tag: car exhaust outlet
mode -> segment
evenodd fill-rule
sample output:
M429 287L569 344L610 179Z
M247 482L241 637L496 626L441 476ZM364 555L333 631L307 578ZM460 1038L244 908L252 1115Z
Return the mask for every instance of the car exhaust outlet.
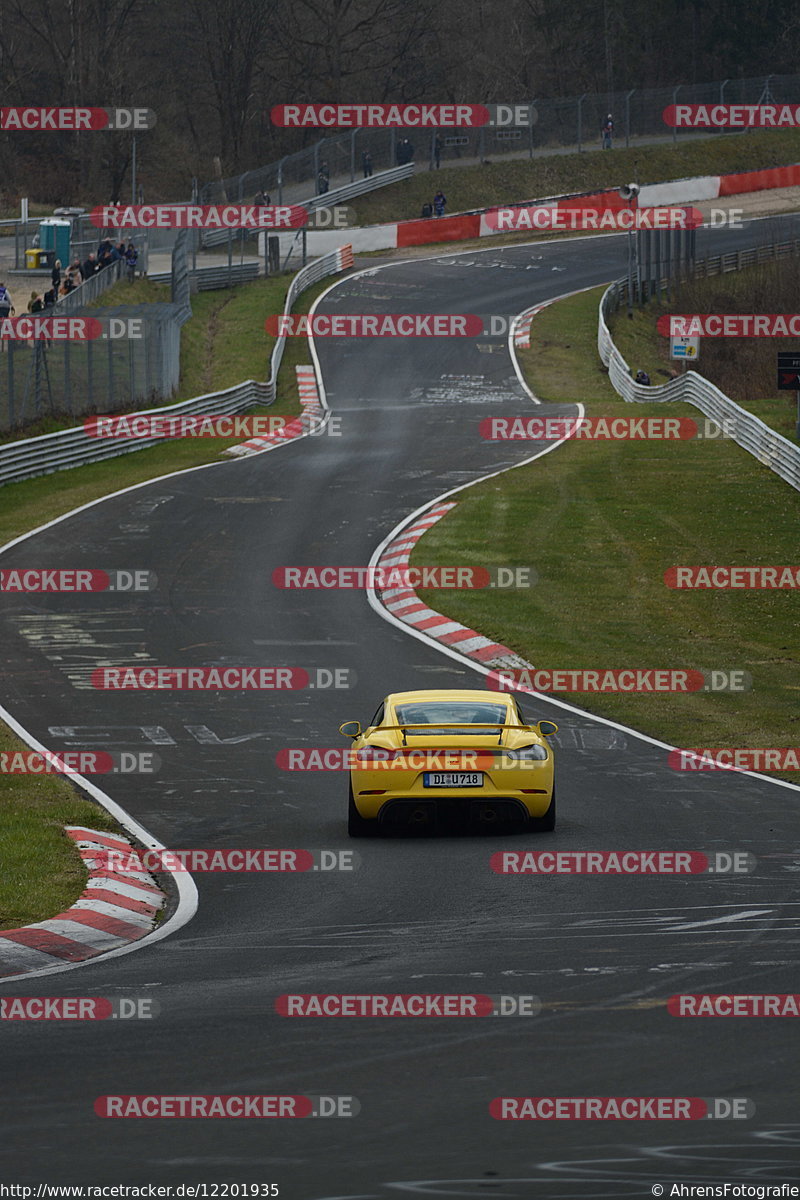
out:
M493 809L485 809L481 811L480 816L481 821L488 823L494 823L497 819L497 812Z
M412 814L410 820L416 823L424 823L428 817L426 810L422 809L417 809Z

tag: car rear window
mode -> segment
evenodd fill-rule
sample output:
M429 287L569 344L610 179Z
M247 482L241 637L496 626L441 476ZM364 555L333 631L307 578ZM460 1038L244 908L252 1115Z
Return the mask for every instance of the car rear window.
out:
M439 701L404 704L396 706L397 723L401 725L440 725L461 724L465 725L480 724L506 724L508 717L508 708L502 704Z

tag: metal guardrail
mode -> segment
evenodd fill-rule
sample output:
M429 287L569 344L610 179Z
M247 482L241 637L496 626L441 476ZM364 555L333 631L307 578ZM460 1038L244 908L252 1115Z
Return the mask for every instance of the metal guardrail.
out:
M649 386L636 384L631 376L630 368L617 348L609 331L606 318L626 296L628 280L618 280L605 291L600 303L598 322L598 350L601 360L608 369L609 378L614 388L626 401L639 403L662 402L685 402L697 407L704 415L719 425L741 447L796 489L800 491L800 446L794 444L736 403L707 379L691 370L664 385ZM756 255L759 251L741 251L742 255ZM760 261L755 256L749 261Z
M197 268L189 273L195 288L199 291L225 288L247 282L259 277L260 265L252 262L242 264ZM167 271L147 275L149 280L156 283L168 283L171 279L171 272Z
M800 255L800 237L779 243L771 243L752 248L747 248L696 260L692 273L694 277L710 277L735 271L764 262Z
M102 438L90 436L82 426L30 439L26 439L0 446L0 485L110 458L163 443L165 438L140 439ZM269 403L275 397L269 385L248 381L222 392L214 393L167 407L136 411L136 416L159 414L165 415L218 413L233 414L253 405Z
M415 167L413 162L382 171L366 178L360 179L321 194L317 194L297 202L311 211L323 207L337 205L392 184L409 178L413 175ZM202 233L202 247L217 246L227 244L230 234L225 230L215 230ZM241 231L249 237L258 237L258 230Z
M127 440L118 438L107 439L92 437L80 427L0 445L0 485L106 459L163 443L167 439L161 438ZM271 355L270 378L267 382L248 380L231 388L167 406L137 411L136 415L232 414L256 405L269 405L275 401L277 379L286 341L282 334L276 342ZM329 275L339 273L353 262L344 251L338 250L317 260L296 274L287 292L284 313L288 313L298 295L305 289ZM176 264L176 275L173 279L173 301L179 305L187 301L185 251Z

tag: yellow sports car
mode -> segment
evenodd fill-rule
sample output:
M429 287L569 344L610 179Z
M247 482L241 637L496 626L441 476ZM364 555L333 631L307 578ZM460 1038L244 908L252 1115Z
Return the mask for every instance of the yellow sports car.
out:
M555 828L556 806L553 752L546 739L559 729L552 721L525 724L514 695L485 690L424 690L391 694L385 698L365 730L357 720L341 724L340 732L354 740L350 757L349 832L352 837L368 837L381 831L432 832L451 827L473 832L524 827L543 831Z

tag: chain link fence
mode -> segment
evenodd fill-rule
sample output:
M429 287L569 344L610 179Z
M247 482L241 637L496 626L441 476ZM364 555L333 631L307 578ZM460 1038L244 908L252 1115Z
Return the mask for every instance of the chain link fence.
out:
M46 417L58 419L97 412L130 410L169 400L178 386L180 365L180 328L191 315L186 239L179 234L173 253L172 302L87 308L87 304L121 276L124 264L118 263L104 269L39 317L100 317L104 328L99 338L88 340L3 340L0 344L0 432L9 433Z
M695 130L674 130L664 124L663 109L673 104L793 103L798 93L800 75L773 75L742 79L732 79L666 88L634 89L609 93L590 93L562 99L530 99L538 118L531 128L397 129L356 129L321 138L311 145L262 168L205 184L198 192L201 203L245 202L264 190L276 204L316 193L321 169L328 174L331 187L364 176L364 154L371 155L371 170L378 171L397 166L400 141L407 136L413 147L413 160L418 168L435 167L437 135L443 167L462 160L484 162L504 157L533 157L538 153L601 148L601 129L609 112L614 118L615 131L612 145L628 145L637 140L662 138L673 143L699 135Z

